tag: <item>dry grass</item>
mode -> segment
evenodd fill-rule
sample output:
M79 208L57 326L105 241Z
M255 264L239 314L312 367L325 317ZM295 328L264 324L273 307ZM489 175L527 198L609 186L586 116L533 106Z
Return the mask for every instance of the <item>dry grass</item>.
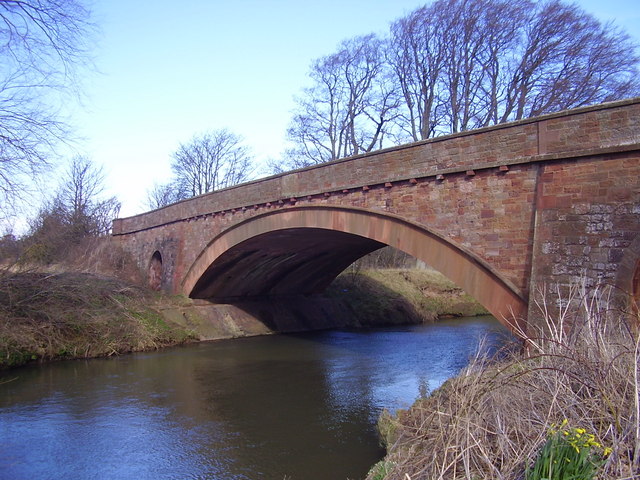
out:
M68 272L87 273L117 278L126 282L139 285L144 284L144 280L132 256L127 252L111 237L88 237L77 243L69 246L64 255L50 263L34 262L26 255L13 264L3 266L4 271L23 272L31 272L64 273Z
M171 299L160 298L154 293L132 285L142 284L139 270L131 257L111 237L87 238L67 249L63 258L58 258L56 263L45 264L32 261L26 256L11 264L5 264L0 267L0 369L32 362L71 358L105 356L128 352L153 349L186 341L193 334L176 324L166 321L153 305L160 303L172 303Z
M30 362L66 358L105 356L119 353L151 349L186 341L187 333L176 326L167 324L150 306L153 302L151 294L120 280L84 273L16 272L3 271L0 275L0 369Z
M421 399L408 411L382 417L381 428L388 446L388 456L369 474L368 479L408 480L429 479L525 479L525 466L533 464L551 429L566 419L570 427L579 427L595 435L597 442L612 449L597 477L604 479L640 479L639 370L640 356L637 317L609 310L606 292L596 291L588 293L575 288L568 304L573 306L562 311L559 319L546 317L547 327L545 334L531 340L527 354L518 350L503 352L500 360L492 360L479 354L462 373L425 399Z

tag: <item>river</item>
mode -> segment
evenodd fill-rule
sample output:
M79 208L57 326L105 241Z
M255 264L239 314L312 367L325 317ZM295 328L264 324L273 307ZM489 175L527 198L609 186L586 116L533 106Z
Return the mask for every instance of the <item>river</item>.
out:
M135 480L190 479L342 480L363 478L371 466L385 454L379 446L374 423L382 410L404 408L460 370L476 350L480 337L487 337L491 345L498 346L509 336L491 316L441 321L437 324L354 331L328 331L226 340L106 359L80 360L23 368L2 373L0 380L0 479Z

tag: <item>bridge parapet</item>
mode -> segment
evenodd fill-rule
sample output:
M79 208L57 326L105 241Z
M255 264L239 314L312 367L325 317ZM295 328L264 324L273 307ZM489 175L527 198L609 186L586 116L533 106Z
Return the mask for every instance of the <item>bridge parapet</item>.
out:
M444 136L300 169L213 192L167 206L154 211L114 221L113 234L129 233L169 223L211 214L281 204L294 199L360 189L382 184L430 177L437 178L456 173L511 166L525 163L546 162L562 158L577 157L636 149L640 143L640 98L573 110L491 127Z

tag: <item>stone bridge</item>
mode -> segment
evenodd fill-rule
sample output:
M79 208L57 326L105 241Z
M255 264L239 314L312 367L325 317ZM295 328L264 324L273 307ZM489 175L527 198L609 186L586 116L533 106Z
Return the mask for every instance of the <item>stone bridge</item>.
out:
M568 111L413 143L273 176L189 199L145 214L114 220L113 236L127 250L132 252L154 288L225 304L253 298L284 298L310 296L320 292L354 260L387 244L429 263L473 296L504 324L526 328L539 287L550 284L569 285L576 282L614 285L627 301L639 298L640 282L640 98Z

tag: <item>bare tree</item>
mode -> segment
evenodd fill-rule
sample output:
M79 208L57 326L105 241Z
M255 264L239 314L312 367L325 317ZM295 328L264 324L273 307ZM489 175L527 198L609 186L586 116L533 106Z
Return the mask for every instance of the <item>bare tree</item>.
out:
M628 35L610 24L603 24L574 4L566 4L558 0L537 3L524 27L523 40L517 52L519 62L512 72L507 86L501 121L514 120L556 111L637 95L640 91L637 48Z
M103 168L95 165L85 157L78 156L73 159L64 177L57 196L54 202L64 213L66 223L73 231L74 237L95 236L104 235L110 232L112 221L118 215L120 208L120 202L114 197L104 198L105 176Z
M444 25L439 29L444 38L443 42L447 47L442 73L442 90L447 130L453 133L479 127L487 115L486 110L488 106L485 89L492 68L499 70L499 65L492 64L501 60L499 54L505 52L509 38L504 30L513 30L514 21L517 17L518 4L511 8L506 2L491 0L476 0L472 1L448 0L445 5L444 14L440 17ZM511 11L508 21L501 22L505 11Z
M398 122L403 131L409 134L412 141L431 137L438 129L442 122L443 101L440 97L442 90L440 86L447 46L439 30L439 22L435 19L443 13L432 5L422 7L391 25L391 37L388 57L403 96L403 108Z
M168 183L164 184L155 183L147 192L147 197L145 206L150 209L157 209L176 202L185 198L187 198L172 181Z
M389 58L404 97L403 114L399 118L399 125L414 141L444 133L450 133L636 95L640 92L638 70L639 58L629 36L609 24L604 25L574 4L567 4L560 0L511 2L504 0L440 0L421 8L392 24Z
M112 221L119 214L120 204L116 197L104 197L105 179L103 168L94 165L87 157L74 157L67 170L63 175L57 193L53 199L43 205L39 212L30 222L30 231L21 241L27 260L45 263L67 259L71 247L78 246L84 239L106 235L110 232Z
M481 92L479 98L481 107L476 113L473 124L469 127L465 126L461 129L483 127L496 124L502 121L499 116L503 101L508 89L510 78L517 56L512 54L522 42L522 32L533 7L531 1L514 2L494 0L486 3L485 9L478 20L478 28L487 32L484 36L484 46L481 64L483 80L480 86Z
M209 192L234 185L249 180L253 171L252 158L247 147L242 144L242 138L225 129L220 129L194 137L190 142L180 145L178 149L173 155L173 160L171 166L174 177L172 184L177 192L177 198L185 198Z
M93 28L89 21L89 12L76 0L1 0L0 6L0 214L6 216L15 207L15 202L25 190L27 185L50 164L55 145L67 136L67 128L60 119L56 103L56 93L68 92L77 85L77 67L86 64L88 58L86 40L90 38Z
M392 23L388 40L369 35L342 42L336 53L316 60L312 65L310 76L313 82L296 101L298 106L287 134L295 147L287 152L288 158L272 166L273 171L304 166L371 151L382 146L407 141L414 141L547 113L640 94L639 58L630 37L609 24L604 25L576 5L557 0L511 2L507 0L437 0Z
M320 58L313 63L310 74L313 84L297 99L298 109L287 132L295 147L289 152L290 166L297 167L318 163L370 151L381 147L390 133L390 126L397 115L400 99L384 57L384 42L375 35L371 34L342 42L336 54Z

